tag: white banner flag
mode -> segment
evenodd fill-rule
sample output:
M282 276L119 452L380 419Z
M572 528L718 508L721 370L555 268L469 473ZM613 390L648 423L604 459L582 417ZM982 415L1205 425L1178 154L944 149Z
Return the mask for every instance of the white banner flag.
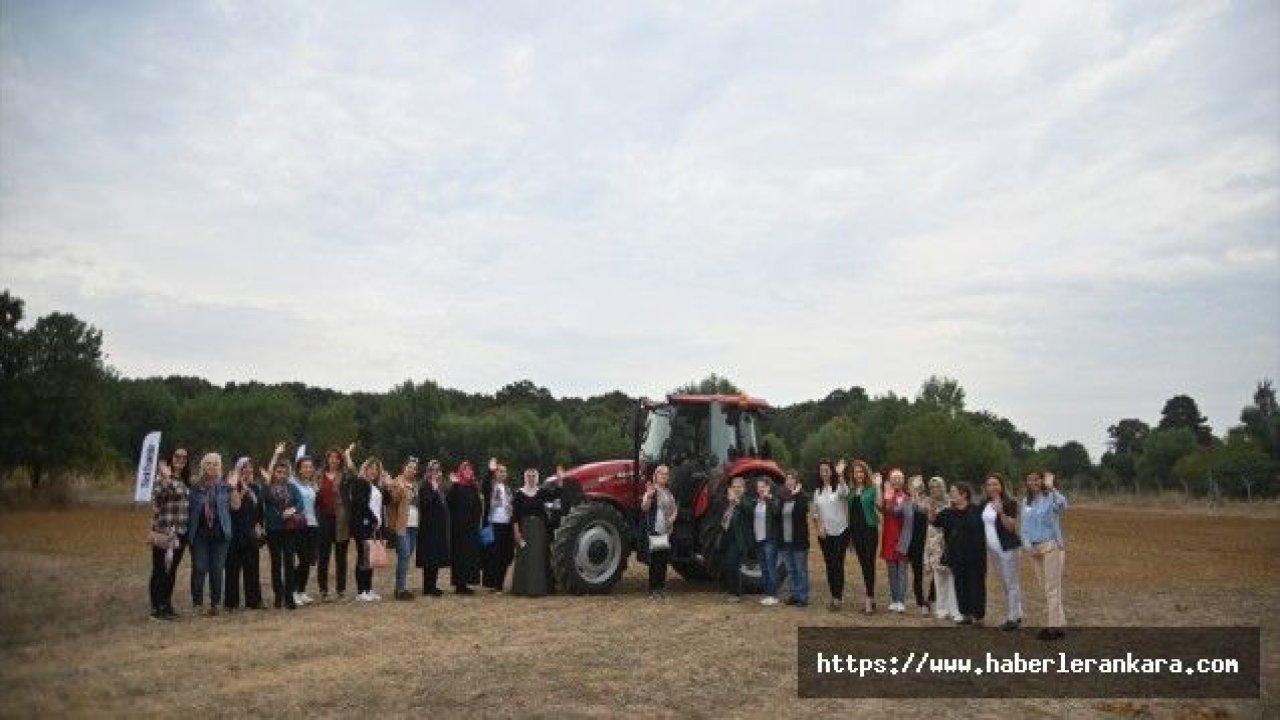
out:
M161 431L153 431L145 437L142 445L136 478L135 491L135 502L147 502L151 500L157 465L159 458Z

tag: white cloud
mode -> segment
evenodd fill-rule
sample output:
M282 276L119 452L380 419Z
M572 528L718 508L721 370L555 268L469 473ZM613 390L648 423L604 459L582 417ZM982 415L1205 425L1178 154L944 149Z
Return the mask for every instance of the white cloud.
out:
M810 398L852 384L909 394L933 371L959 376L975 403L1008 415L1046 442L1078 438L1099 449L1106 425L1121 416L1153 417L1167 396L1191 391L1219 429L1232 421L1257 379L1280 371L1278 92L1275 6L1191 2L1129 5L938 3L881 8L833 3L605 6L504 5L502 12L448 5L215 4L201 10L180 6L70 13L46 5L12 6L0 26L0 281L28 299L33 312L70 309L104 327L113 362L126 373L184 372L224 379L296 380L345 388L379 389L410 376L481 391L527 376L561 393L658 392L714 369L781 403Z

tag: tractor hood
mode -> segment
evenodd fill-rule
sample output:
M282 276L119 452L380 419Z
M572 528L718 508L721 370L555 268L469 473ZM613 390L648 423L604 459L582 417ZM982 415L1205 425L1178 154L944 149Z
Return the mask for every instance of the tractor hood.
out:
M634 508L638 502L638 490L633 486L634 470L634 462L627 460L612 460L585 464L566 470L560 478L561 482L568 481L567 485L575 485L582 495L595 500L607 500L621 508Z

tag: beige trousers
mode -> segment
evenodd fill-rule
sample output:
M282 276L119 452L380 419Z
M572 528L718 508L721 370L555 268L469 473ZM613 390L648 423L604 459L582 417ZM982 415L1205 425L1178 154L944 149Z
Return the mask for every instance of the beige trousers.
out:
M1065 551L1056 545L1048 543L1041 543L1032 548L1031 554L1034 566L1044 592L1046 604L1046 619L1045 626L1051 628L1062 628L1066 623L1062 597L1062 579L1065 563Z

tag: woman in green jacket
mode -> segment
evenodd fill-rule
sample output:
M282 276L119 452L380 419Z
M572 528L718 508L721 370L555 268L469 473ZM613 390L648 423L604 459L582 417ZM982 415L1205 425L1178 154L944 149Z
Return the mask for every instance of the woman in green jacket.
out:
M721 525L720 577L722 586L727 594L730 602L741 602L743 592L741 566L744 556L748 553L751 543L749 524L750 520L746 515L742 501L745 491L745 480L740 476L735 476L730 481L726 496L727 502L725 509L719 521Z
M879 515L880 495L879 484L866 462L855 459L852 465L852 488L849 494L849 519L850 541L859 562L865 589L865 614L874 613L875 570L879 532Z

